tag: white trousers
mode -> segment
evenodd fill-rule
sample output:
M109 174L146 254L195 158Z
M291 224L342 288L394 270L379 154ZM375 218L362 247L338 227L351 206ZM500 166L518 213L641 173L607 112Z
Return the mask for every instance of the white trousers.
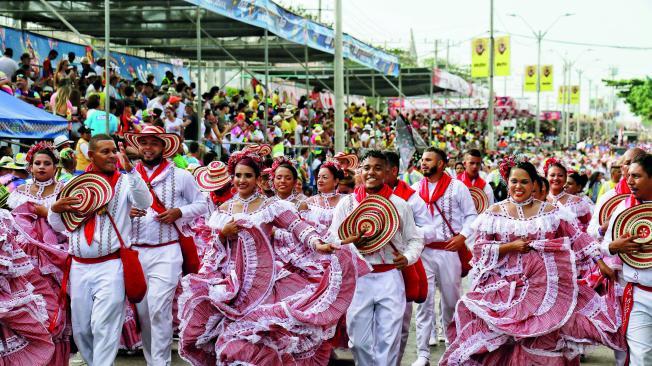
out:
M630 355L630 366L647 366L652 365L652 293L636 287L634 287L633 298L634 302L630 317L626 334Z
M171 364L171 351L173 340L173 319L172 308L175 292L182 273L182 257L180 245L167 245L169 246L147 248L138 246L139 257L147 282L147 292L145 298L136 307L141 328L141 335L145 359L148 366L162 366Z
M429 339L433 331L433 327L435 322L435 292L437 288L440 293L440 304L443 334L446 335L446 330L453 318L456 304L460 297L461 273L461 265L457 253L443 250L437 250L428 248L424 248L421 257L426 273L428 281L428 294L425 302L417 306L416 317L417 351L417 357L423 357L430 358Z
M397 365L400 345L402 321L406 302L404 282L399 270L392 270L381 273L370 273L357 279L354 296L347 312L347 330L349 338L349 344L357 366L382 366Z
M407 342L409 337L410 325L413 311L413 307L414 303L410 301L406 303L404 314L402 322L401 334L400 347L398 361L396 365L400 366L405 350Z
M125 314L125 292L122 263L118 258L104 262L95 264L82 264L73 260L70 272L70 294L73 335L76 344L83 358L89 366L106 366L113 365L118 349L122 326Z

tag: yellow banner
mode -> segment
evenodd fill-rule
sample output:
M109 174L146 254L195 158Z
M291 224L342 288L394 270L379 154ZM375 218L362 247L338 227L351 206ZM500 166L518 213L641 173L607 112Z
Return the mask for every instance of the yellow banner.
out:
M561 105L566 104L568 104L568 96L566 92L567 87L565 86L560 86L558 90L558 98L557 103Z
M489 76L489 38L477 38L472 40L471 47L472 45L472 57L471 78L481 78Z
M525 69L524 87L524 91L527 92L536 92L536 84L537 78L536 69L536 65L528 65Z
M541 73L541 80L540 91L545 92L549 91L553 91L553 66L551 65L542 65L540 73Z
M502 36L500 37L496 37L494 41L495 50L494 55L494 76L510 76L510 53L511 55L510 36Z
M578 85L574 85L570 87L570 104L575 105L581 104L580 103L580 88Z

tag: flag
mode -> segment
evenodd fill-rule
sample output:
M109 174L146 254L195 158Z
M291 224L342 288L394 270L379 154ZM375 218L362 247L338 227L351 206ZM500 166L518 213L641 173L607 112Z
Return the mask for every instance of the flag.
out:
M578 85L574 85L570 87L570 104L575 105L581 104L580 103L580 88Z
M409 165L409 163L413 156L416 150L414 144L412 133L400 114L398 114L396 122L396 139L395 141L400 159L400 163L399 172L405 172Z
M568 104L568 96L567 91L566 93L567 87L565 86L560 86L558 90L558 98L557 103L561 105Z
M536 65L528 65L525 69L524 87L524 91L529 92L536 92L536 84L537 80Z
M489 76L489 38L477 38L472 40L472 48L472 61L471 74L472 78L483 78Z
M543 65L542 64L540 74L541 72L541 80L540 91L553 91L553 65Z
M494 38L494 76L510 76L510 55L511 51L510 42L510 36L502 36Z

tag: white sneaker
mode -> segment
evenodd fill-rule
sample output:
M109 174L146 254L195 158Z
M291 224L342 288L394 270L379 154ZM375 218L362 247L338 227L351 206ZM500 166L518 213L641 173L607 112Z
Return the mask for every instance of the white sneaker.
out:
M88 364L82 359L80 352L76 353L71 357L70 358L70 363L68 363L72 366L84 366Z
M431 336L429 339L429 343L428 341L429 346L437 346L438 344L437 338Z
M429 359L425 357L421 356L417 357L419 358L410 366L430 366Z

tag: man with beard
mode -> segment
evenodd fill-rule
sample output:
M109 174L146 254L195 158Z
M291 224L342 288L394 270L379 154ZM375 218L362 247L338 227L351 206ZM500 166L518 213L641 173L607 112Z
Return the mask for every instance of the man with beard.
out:
M479 174L483 164L481 152L476 149L469 149L464 155L463 162L464 170L461 174L457 175L457 179L461 181L469 188L476 187L482 190L488 198L488 205L492 205L494 202L493 190L490 185L486 183L486 181L481 178Z
M638 157L643 155L647 152L640 148L631 148L626 151L621 158L620 167L623 176L613 189L609 190L600 197L596 203L594 211L595 213L599 213L603 205L611 198L620 194L627 194L631 193L627 184L629 166L632 161ZM600 239L604 237L607 229L608 220L600 226L599 221L600 215L594 214L591 219L587 228L587 233L595 238Z
M84 222L69 234L69 254L72 259L69 271L70 295L70 303L74 340L84 360L91 366L113 365L118 349L120 338L120 331L125 317L125 288L123 268L119 253L121 246L121 234L126 245L131 242L129 236L132 226L129 214L131 208L144 209L153 203L145 183L127 158L125 149L121 145L119 154L112 137L104 134L98 134L89 141L90 172L104 176L113 187L113 195L104 209L106 214L93 214L85 218ZM76 212L81 200L76 197L62 197L52 205L48 214L48 222L57 233L66 231L61 214L65 212ZM118 160L127 173L122 175L116 168Z
M411 186L426 203L429 213L429 228L435 231L434 239L426 244L421 257L428 279L428 296L425 302L418 305L416 316L417 348L418 359L412 366L421 366L428 365L430 356L429 342L434 322L434 305L435 289L439 288L442 327L445 331L452 320L456 304L460 297L460 284L463 273L459 253L467 251L465 241L472 233L470 225L478 215L468 188L461 181L451 178L444 170L448 162L445 152L438 148L429 147L423 153L420 165L425 178Z
M182 273L182 262L190 260L182 255L181 246L184 240L191 239L184 236L180 230L182 225L207 212L205 199L199 190L194 178L189 172L175 167L168 159L178 151L181 144L179 135L166 133L162 127L147 126L139 133L125 133L125 140L138 149L143 158L135 169L147 184L153 200L151 207L133 209L131 213L134 222L131 233L132 247L139 251L139 256L147 282L148 289L144 300L136 304L145 358L148 365L169 365L171 361L171 351L173 331L173 319L172 308L174 295Z
M652 268L646 267L644 263L640 266L633 266L623 260L621 278L627 284L624 289L622 301L623 311L623 326L628 345L629 359L629 365L652 365ZM619 214L629 208L652 202L652 154L640 153L630 161L624 159L628 166L627 179L627 186L631 194L617 206L610 218L602 246L602 251L605 256L626 253L638 253L645 249L645 244L637 242L638 235L625 235L615 240L612 236L612 229ZM624 357L617 357L618 364L623 364ZM648 210L647 217L651 214Z
M387 169L387 159L383 153L377 150L369 150L362 161L361 168L362 186L357 187L354 193L343 197L335 207L330 232L337 236L338 230L342 223L368 195L380 195L389 200L396 208L399 220L398 230L386 245L374 252L362 255L373 268L373 272L358 278L353 299L347 311L346 319L349 341L356 365L364 366L375 365L397 365L398 361L402 322L406 301L405 286L400 270L418 260L423 244L423 239L420 231L415 225L411 208L405 201L392 193L392 189L385 184ZM365 239L361 239L362 232L354 241L356 246L364 244Z

